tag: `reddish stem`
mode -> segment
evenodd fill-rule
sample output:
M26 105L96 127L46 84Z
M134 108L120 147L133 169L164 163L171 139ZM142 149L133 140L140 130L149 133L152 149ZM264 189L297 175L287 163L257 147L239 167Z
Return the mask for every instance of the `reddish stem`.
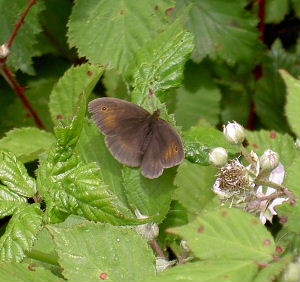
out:
M28 109L28 110L33 118L37 126L42 129L45 129L45 126L39 117L36 112L31 105L28 99L24 93L25 88L21 86L15 78L12 72L7 68L5 64L3 66L3 72L6 76L6 77L11 84L12 87L18 96L21 100L26 109Z
M15 78L14 75L7 66L6 63L7 57L0 59L0 68L1 68L3 72L2 72L8 82L13 89L21 100L24 106L29 112L30 114L33 118L37 126L42 129L45 129L45 126L39 117L37 113L33 108L30 103L24 92L25 88L21 86ZM36 0L30 0L27 7L23 13L22 13L20 18L16 26L7 43L7 47L10 49L16 36L17 36L19 30L24 23L25 18L32 7L32 6L36 4Z
M25 11L22 13L20 18L17 24L16 25L14 30L7 43L7 47L10 48L19 30L23 24L24 22L24 20L32 6L36 4L36 0L30 0L30 1Z
M157 239L153 239L151 242L151 245L154 250L155 250L159 257L166 259L166 257L163 252L158 243L156 240Z

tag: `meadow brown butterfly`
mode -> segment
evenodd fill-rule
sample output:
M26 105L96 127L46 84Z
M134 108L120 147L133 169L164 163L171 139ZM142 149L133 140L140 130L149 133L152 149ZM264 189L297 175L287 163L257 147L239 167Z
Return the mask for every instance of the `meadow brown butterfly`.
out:
M100 130L105 136L105 142L112 155L121 163L133 167L141 167L141 173L146 177L152 179L160 176L165 168L169 168L178 165L184 158L183 145L180 136L174 128L166 121L159 117L160 112L157 110L151 114L141 107L127 101L114 98L99 98L90 102L88 106L89 112L93 114L93 119Z

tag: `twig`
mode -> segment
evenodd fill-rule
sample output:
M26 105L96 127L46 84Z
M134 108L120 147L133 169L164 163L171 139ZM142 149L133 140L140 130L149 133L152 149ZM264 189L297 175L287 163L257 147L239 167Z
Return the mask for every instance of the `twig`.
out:
M22 13L20 18L17 24L16 25L14 30L7 43L7 47L10 48L19 30L23 24L24 22L24 20L32 6L36 4L37 1L35 0L30 0L28 5L25 11Z
M157 239L153 239L151 242L151 245L152 247L156 252L159 256L160 257L166 259L167 259L159 245L157 241L155 240Z
M15 78L15 77L11 70L7 67L6 62L9 52L6 57L0 58L0 70L5 79L21 100L24 106L29 112L30 114L33 118L36 124L39 128L45 129L45 126L39 117L36 111L34 110L25 94L25 87L22 87ZM36 0L30 0L27 7L23 13L22 13L20 18L6 45L9 50L11 47L17 34L24 22L24 20L28 13L32 7L32 6L36 4Z

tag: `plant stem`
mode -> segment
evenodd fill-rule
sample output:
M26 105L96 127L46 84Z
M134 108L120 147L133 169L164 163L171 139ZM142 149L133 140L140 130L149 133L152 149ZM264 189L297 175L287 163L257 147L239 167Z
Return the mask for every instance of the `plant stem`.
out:
M157 239L153 239L151 242L151 245L154 250L155 250L159 257L166 259L167 259L159 245L157 241L155 240Z

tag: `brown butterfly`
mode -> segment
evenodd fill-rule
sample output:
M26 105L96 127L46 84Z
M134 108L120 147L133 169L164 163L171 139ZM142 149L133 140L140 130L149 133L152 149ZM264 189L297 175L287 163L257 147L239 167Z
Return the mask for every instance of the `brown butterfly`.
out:
M163 172L164 168L169 168L180 164L184 158L183 145L180 136L172 126L166 121L159 117L161 111L157 110L151 114L141 107L127 101L114 98L99 98L90 102L88 106L89 112L93 114L93 119L100 130L105 136L105 141L107 146L112 154L119 162L132 167L141 167L141 173L146 177L151 179L159 177Z

